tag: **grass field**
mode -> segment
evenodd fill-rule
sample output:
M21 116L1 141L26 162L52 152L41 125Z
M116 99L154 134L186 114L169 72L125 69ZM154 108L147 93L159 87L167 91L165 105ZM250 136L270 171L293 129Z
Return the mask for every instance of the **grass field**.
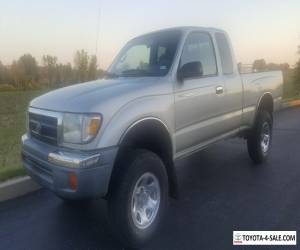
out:
M289 70L285 72L283 72L284 83L283 90L283 98L286 99L292 99L299 98L299 93L296 92L299 92L295 90L294 77L294 70Z
M25 112L30 100L42 93L42 91L13 91L9 92L0 92L0 182L8 179L13 177L20 176L26 174L20 163L20 140L21 136L25 131L25 127L26 114Z

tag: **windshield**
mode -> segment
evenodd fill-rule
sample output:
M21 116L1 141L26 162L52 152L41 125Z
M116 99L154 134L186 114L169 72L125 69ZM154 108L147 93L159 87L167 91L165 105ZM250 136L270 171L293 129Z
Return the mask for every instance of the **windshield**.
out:
M133 39L123 48L109 69L107 76L110 77L116 77L123 76L121 77L144 76L163 76L167 74L172 64L176 51L181 34L181 31L167 31L154 33Z

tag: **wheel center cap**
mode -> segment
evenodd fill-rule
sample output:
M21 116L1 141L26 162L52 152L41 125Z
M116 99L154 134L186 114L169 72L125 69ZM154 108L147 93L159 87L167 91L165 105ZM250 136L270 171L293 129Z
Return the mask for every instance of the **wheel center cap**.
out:
M134 223L137 227L142 229L146 228L151 225L151 224L157 215L160 203L160 189L159 182L156 176L150 173L146 173L140 177L136 184L133 192L132 203L132 208L131 213Z

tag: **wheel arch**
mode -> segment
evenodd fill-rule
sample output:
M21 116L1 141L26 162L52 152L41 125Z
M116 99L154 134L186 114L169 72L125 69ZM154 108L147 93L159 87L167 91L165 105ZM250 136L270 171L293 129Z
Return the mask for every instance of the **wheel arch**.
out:
M168 176L169 188L169 195L175 198L178 197L178 188L177 177L174 164L173 157L173 143L170 130L165 123L161 120L155 117L147 117L139 120L131 124L125 131L122 135L120 139L119 144L120 149L117 155L116 162L117 162L124 157L128 149L138 149L136 148L145 149L151 151L157 154L162 160L166 168ZM117 165L116 163L112 170L112 174L110 183L113 183L113 180L118 173Z
M258 113L263 110L268 111L271 116L272 120L273 119L274 105L274 100L272 94L270 92L266 92L260 97L258 102L255 114L254 123L253 125L255 125L257 121Z
M257 112L256 113L260 110L265 110L269 112L272 116L272 114L274 110L274 100L272 94L269 92L265 92L260 98L258 102L257 108Z

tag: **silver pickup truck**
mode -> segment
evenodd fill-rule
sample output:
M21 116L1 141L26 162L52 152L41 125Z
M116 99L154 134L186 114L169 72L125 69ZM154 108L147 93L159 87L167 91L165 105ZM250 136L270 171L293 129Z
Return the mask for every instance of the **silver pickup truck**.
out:
M157 229L166 210L169 196L176 197L178 193L176 161L223 139L234 136L241 136L247 140L249 154L254 163L260 163L266 160L271 146L273 113L280 106L283 80L281 71L240 74L234 56L227 34L222 30L211 28L187 27L178 27L154 32L134 38L126 44L108 69L105 79L75 85L52 91L31 101L28 110L28 131L22 138L22 160L24 166L32 178L65 200L75 200L102 197L108 200L108 210L112 228L121 241L127 246L137 247L148 241Z

